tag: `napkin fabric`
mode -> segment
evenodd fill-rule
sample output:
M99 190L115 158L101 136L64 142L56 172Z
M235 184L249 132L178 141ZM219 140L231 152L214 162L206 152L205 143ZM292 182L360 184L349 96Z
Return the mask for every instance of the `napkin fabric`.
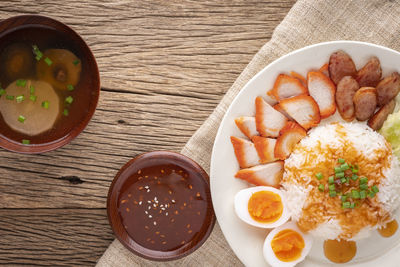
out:
M369 42L389 47L396 50L400 50L400 1L390 0L299 0L292 8L285 18L275 30L270 41L264 45L237 79L225 96L210 116L191 138L181 152L196 161L209 173L210 161L214 139L221 121L227 109L237 94L252 77L274 60L294 50L316 43L337 40L351 40ZM174 261L161 263L145 260L131 253L117 240L112 243L98 262L97 267L126 266L238 266L242 265L227 243L217 222L211 236L197 251L182 259Z

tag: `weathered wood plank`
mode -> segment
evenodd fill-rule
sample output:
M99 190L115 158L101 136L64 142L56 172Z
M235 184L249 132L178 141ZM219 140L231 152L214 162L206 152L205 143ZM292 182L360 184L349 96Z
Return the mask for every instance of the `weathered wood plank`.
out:
M112 90L120 90L148 94L177 94L196 97L208 98L218 101L223 94L261 45L267 41L275 27L288 11L295 0L263 1L178 1L132 1L128 0L112 1L85 1L75 0L55 3L49 0L34 1L15 0L11 1L3 1L0 13L0 19L13 15L25 13L48 15L65 22L81 34L91 47L98 61L101 73L103 87Z
M87 266L93 266L97 260L102 254L108 245L114 238L106 217L105 209L19 209L15 210L11 209L0 209L0 234L1 238L0 247L0 266Z

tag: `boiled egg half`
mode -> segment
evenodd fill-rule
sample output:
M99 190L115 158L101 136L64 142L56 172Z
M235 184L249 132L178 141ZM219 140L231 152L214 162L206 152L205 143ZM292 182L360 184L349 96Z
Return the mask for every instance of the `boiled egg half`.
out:
M291 267L304 260L310 251L312 246L313 241L312 237L308 234L303 233L298 227L296 223L291 221L272 230L268 235L264 243L263 250L263 254L266 261L273 267Z
M282 225L289 219L290 215L287 208L283 194L280 190L272 187L264 186L258 186L256 187L251 187L240 191L235 195L234 202L235 211L238 217L245 222L253 226L264 228L273 228Z

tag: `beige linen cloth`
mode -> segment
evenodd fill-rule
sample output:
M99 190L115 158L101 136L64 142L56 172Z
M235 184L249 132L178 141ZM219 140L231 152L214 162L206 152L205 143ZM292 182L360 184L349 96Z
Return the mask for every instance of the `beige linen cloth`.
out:
M316 43L334 40L353 40L369 42L389 47L396 50L400 50L400 1L388 0L359 0L355 1L335 0L326 1L320 0L299 0L293 7L285 18L275 30L270 41L262 47L238 78L214 111L183 148L182 153L198 162L208 173L213 144L220 122L233 99L249 80L257 73L274 60L294 50ZM97 267L126 266L238 266L242 265L227 243L217 222L208 240L196 251L183 259L162 263L145 260L131 253L117 240L113 242L98 262Z

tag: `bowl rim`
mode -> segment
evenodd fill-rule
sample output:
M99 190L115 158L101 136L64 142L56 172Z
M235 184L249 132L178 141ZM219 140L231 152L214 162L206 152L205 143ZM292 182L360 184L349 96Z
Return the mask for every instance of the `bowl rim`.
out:
M216 217L213 208L211 196L209 177L205 170L197 163L195 161L184 155L176 152L163 150L164 151L154 151L142 153L131 159L123 165L114 178L109 188L107 199L107 215L109 223L117 239L130 251L139 256L149 260L158 261L167 261L180 259L192 253L202 246L211 234L216 222ZM197 239L195 245L185 250L181 251L174 255L160 255L160 251L145 248L145 252L134 248L144 248L139 244L136 243L126 232L124 227L117 227L122 225L120 221L120 217L117 210L113 208L115 201L118 196L117 191L118 191L117 182L121 185L129 178L129 174L123 180L119 180L122 175L126 172L129 172L129 167L140 161L157 158L161 159L167 157L173 158L172 160L181 162L187 167L192 168L199 174L204 183L207 196L207 201L209 206L210 216L206 216L206 219L204 223L208 227L202 233L201 238ZM154 254L150 254L151 250Z
M95 94L92 95L87 115L64 136L51 142L40 144L25 145L0 135L0 147L1 147L9 151L24 154L37 154L52 151L68 144L78 136L87 126L93 117L99 101L101 86L99 69L95 58L90 48L80 35L69 26L55 19L46 16L38 15L18 15L0 21L0 28L4 26L4 29L0 30L0 35L4 34L5 36L9 32L24 26L29 25L57 27L61 28L66 32L61 32L58 28L54 29L62 34L62 35L69 34L71 39L73 39L77 41L81 49L85 50L88 57L87 60L90 63L92 71L90 75L94 85L88 88Z

